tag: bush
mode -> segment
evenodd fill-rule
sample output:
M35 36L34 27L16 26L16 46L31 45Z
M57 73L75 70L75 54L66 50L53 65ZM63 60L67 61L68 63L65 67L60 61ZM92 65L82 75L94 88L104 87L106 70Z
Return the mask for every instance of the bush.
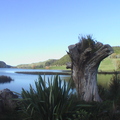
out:
M1 77L0 75L0 83L5 83L13 81L14 80L10 77L2 75Z
M66 82L62 80L61 80L59 76L54 76L54 77L53 81L52 78L47 80L43 79L40 75L39 77L39 80L35 82L35 88L37 89L33 89L33 88L30 84L30 90L28 91L24 91L26 90L22 89L22 94L21 94L23 99L21 100L22 102L22 106L21 108L24 113L25 113L26 119L32 120L66 120L71 117L74 113L76 111L80 108L80 104L78 108L77 97L76 95L73 95L73 91L71 88L71 82Z
M87 102L78 100L78 99L77 95L73 92L72 88L72 84L73 84L71 81L67 82L61 80L59 76L54 76L54 79L50 78L52 79L45 80L40 75L38 81L35 82L35 90L30 84L30 88L29 91L22 89L22 93L21 95L22 97L20 106L24 117L27 120L119 120L120 116L120 103L119 90L120 86L119 81L119 76L113 76L113 77L110 84L109 89L105 89L100 86L97 88L99 88L99 92L102 97L104 101L102 102Z
M109 85L109 90L108 88L109 94L107 95L109 95L108 99L116 101L118 99L120 99L120 91L119 93L120 89L120 75L116 74L111 78L111 81Z

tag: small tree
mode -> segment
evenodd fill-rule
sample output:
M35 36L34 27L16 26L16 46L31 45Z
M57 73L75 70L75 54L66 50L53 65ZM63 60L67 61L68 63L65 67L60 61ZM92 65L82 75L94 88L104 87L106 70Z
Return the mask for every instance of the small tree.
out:
M50 66L50 62L46 62L45 65L46 66Z
M71 62L72 76L73 80L74 80L77 91L80 98L81 99L87 101L102 101L100 97L99 97L97 85L97 74L99 65L102 60L108 56L113 53L113 50L111 46L109 45L103 45L102 43L94 41L91 36L86 36L88 37L79 37L80 41L80 42L74 45L71 45L68 47L69 51L68 53L71 59L72 64Z

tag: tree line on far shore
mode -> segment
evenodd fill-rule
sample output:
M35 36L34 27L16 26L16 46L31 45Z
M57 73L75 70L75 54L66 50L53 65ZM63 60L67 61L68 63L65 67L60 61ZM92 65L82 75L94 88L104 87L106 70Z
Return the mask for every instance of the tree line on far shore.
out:
M70 58L67 54L62 57L63 58L57 59L50 59L46 61L42 62L35 63L29 64L22 64L17 66L17 68L30 68L34 69L41 68L41 69L46 67L53 66L59 66L66 65L67 62L70 62Z
M70 58L67 54L62 57L63 58L57 59L50 59L46 61L36 63L26 64L22 64L15 67L19 68L23 68L36 69L42 69L46 68L50 66L59 66L66 65L66 63L71 62ZM116 59L114 64L118 67L119 70L120 66L120 46L116 46L112 47L114 51L114 53L113 54L109 56L109 58L114 59Z

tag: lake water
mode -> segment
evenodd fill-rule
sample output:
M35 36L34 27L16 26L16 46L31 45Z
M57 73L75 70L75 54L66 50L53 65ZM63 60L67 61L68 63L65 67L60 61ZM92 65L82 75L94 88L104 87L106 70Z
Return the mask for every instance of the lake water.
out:
M38 75L22 74L15 73L15 72L19 72L20 70L20 72L25 71L23 72L27 71L25 72L29 71L30 72L64 72L61 70L44 70L36 69L38 70L34 69L25 69L9 68L0 68L0 76L3 75L11 77L14 81L12 81L9 83L0 83L0 90L7 88L11 90L11 91L15 91L16 92L21 93L22 88L26 89L24 90L29 90L30 83L33 87L33 89L35 84L33 83L38 80ZM59 76L63 79L67 79L71 76L69 75L61 75ZM48 76L50 78L53 76L49 75L45 75L45 78L48 79ZM44 77L44 75L42 75L40 76Z
M17 72L22 72L22 71L26 72L24 71L29 72L64 72L61 70L48 70L32 69L24 69L8 68L0 68L0 77L1 75L10 76L14 81L9 82L11 83L0 83L0 90L7 88L11 90L11 91L15 91L16 92L21 93L22 88L26 89L24 90L29 90L30 83L33 87L35 86L34 82L38 80L38 75L22 74L14 73ZM98 84L100 84L105 87L108 86L109 86L110 78L111 80L112 75L98 75ZM70 77L70 75L60 75L60 77L64 80L68 80ZM45 75L46 80L47 79L52 77L52 75ZM43 77L44 77L44 75L40 75Z

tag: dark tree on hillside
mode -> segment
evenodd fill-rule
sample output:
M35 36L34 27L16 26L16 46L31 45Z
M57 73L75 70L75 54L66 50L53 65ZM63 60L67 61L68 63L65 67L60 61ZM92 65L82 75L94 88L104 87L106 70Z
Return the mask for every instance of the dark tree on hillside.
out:
M80 37L79 40L80 40L79 43L72 45L68 46L69 51L68 53L71 59L71 63L72 77L75 83L76 88L80 99L87 101L102 101L98 93L97 82L97 74L99 65L102 60L108 56L113 53L113 50L111 46L107 44L105 45L102 44L102 43L94 41L91 36L86 36L88 37Z
M50 62L46 62L45 65L46 66L50 66L51 63Z

